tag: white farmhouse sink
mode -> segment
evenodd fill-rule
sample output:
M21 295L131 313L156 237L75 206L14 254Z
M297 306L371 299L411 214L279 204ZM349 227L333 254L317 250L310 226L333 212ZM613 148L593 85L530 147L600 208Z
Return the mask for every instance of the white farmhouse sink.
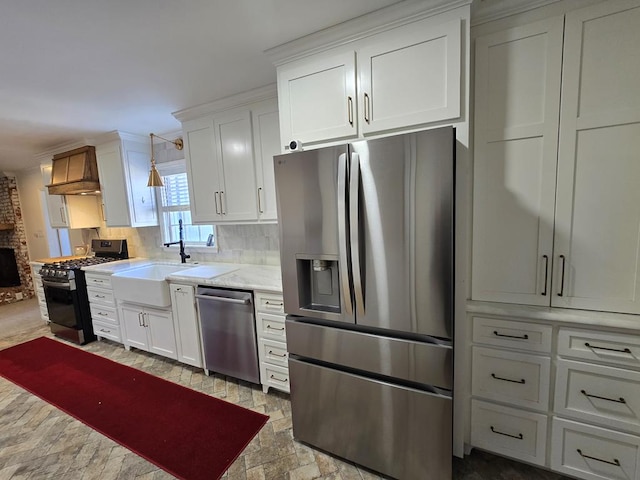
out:
M166 279L167 276L193 267L192 265L186 266L159 264L153 264L142 267L130 269L111 275L111 281L115 298L118 300L159 307L166 307L171 305L169 285Z

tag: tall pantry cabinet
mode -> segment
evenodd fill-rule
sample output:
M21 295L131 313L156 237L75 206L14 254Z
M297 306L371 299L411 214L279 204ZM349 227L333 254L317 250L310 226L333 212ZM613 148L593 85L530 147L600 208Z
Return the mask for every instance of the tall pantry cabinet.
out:
M640 160L640 63L636 46L640 45L640 6L634 1L610 1L566 13L563 44L563 17L552 18L481 37L476 40L473 268L472 298L476 300L640 314Z
M467 303L471 350L469 446L481 448L584 479L640 479L640 413L635 404L640 395L640 359L637 339L640 332L640 101L640 2L636 0L563 0L532 11L479 26L475 32L474 167L471 301Z

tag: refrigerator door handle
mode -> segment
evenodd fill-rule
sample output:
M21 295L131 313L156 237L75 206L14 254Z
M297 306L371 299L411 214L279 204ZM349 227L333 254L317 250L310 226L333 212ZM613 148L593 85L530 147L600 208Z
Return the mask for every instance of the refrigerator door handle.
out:
M362 284L360 258L360 209L359 202L360 198L359 194L360 186L360 168L359 153L352 152L351 157L349 194L350 222L350 239L353 282L355 297L356 314L361 316L364 315L364 298Z
M350 282L347 235L348 226L347 211L347 154L344 153L339 155L338 164L338 176L337 183L338 197L337 201L338 205L338 229L339 251L339 267L340 285L346 313L349 315L353 315L352 294L351 296Z

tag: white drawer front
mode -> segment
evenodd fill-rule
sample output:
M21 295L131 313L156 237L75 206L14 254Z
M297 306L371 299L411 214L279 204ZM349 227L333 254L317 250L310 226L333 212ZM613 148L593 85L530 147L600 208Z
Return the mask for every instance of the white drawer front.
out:
M260 312L273 313L284 313L284 307L283 298L281 294L275 294L259 292L256 292L254 296L256 308L256 310Z
M265 339L260 339L259 343L259 347L261 351L260 359L267 363L284 367L288 367L288 353L286 349L286 343Z
M95 335L102 338L106 338L117 342L122 343L122 340L120 330L117 325L107 324L93 320L93 326Z
M260 313L257 314L259 332L258 333L259 336L276 340L282 342L286 342L285 323L285 318L282 316Z
M103 275L86 273L86 281L88 287L94 286L103 288L112 289L111 280L110 275Z
M545 452L547 425L547 416L484 402L477 400L472 400L472 409L471 443L474 446L539 465L545 465Z
M263 363L264 378L262 379L262 383L269 386L290 393L289 376L288 368Z
M554 417L552 430L551 469L584 479L603 480L601 479L634 480L638 479L638 466L640 447L640 437L619 433L606 429L560 419Z
M118 325L119 321L116 308L109 307L92 303L90 305L91 315L93 320L113 325Z
M636 372L618 368L601 366L559 359L557 369L554 409L556 413L565 415L602 424L609 427L632 431L640 434L640 372Z
M115 304L113 292L109 290L96 288L87 288L88 296L90 303L97 303L103 305L110 306L115 308Z
M545 412L548 408L550 361L549 357L543 357L478 347L473 347L472 395L520 406L524 406Z
M560 329L558 336L558 355L601 362L607 362L615 364L640 368L640 337L621 334L613 334L601 332Z
M545 353L551 352L552 327L548 325L542 325L491 318L481 317L474 316L473 319L473 342L480 343L509 348Z

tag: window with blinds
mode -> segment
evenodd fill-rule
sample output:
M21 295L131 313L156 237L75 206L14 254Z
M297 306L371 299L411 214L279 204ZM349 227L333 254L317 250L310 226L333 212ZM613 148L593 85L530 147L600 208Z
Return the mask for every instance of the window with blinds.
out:
M179 241L179 220L182 219L183 225L183 235L185 244L203 246L215 246L215 227L211 225L193 225L191 219L188 185L184 162L171 162L166 165L158 164L158 169L165 186L159 188L159 200L158 205L160 210L161 226L163 243L175 242Z

